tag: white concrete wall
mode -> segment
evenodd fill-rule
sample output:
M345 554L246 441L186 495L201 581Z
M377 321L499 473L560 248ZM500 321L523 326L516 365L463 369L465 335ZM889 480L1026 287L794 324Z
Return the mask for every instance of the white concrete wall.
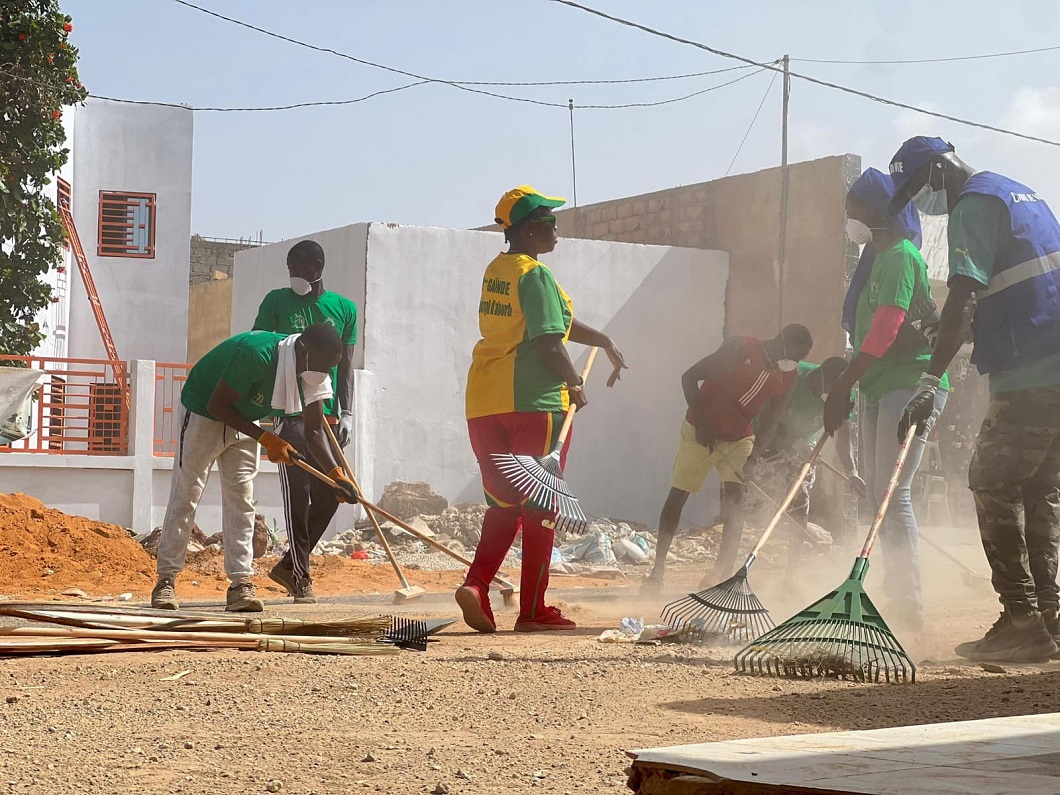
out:
M193 114L190 110L149 106L130 106L90 98L84 107L76 108L71 152L73 208L77 229L121 359L185 362L186 353L190 253ZM100 190L156 193L155 257L151 259L97 256ZM79 275L70 278L70 315L67 355L72 358L105 358L103 345Z
M328 260L324 283L335 291L347 286L362 312L361 347L364 368L357 376L358 437L350 459L367 494L378 497L386 483L398 480L425 480L452 502L482 499L476 464L467 439L463 400L471 351L478 337L476 312L483 270L504 245L501 234L370 224L310 235L324 246ZM724 318L724 299L728 270L726 253L582 240L561 240L556 252L544 258L574 300L576 316L614 336L632 366L615 390L606 390L607 361L601 357L588 385L590 406L576 421L567 477L589 512L655 524L666 493L684 404L680 386L680 373L720 344ZM283 262L291 241L236 254L233 331L249 327L262 294L287 278ZM709 487L690 502L684 520L700 524L713 518L717 489ZM571 346L579 366L584 360L585 349ZM364 290L357 294L357 275L364 271ZM367 260L359 242L366 234Z

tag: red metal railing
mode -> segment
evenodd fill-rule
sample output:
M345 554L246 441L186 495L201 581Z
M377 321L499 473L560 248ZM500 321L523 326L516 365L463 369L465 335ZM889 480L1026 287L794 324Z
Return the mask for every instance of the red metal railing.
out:
M184 363L169 363L157 362L155 366L154 433L154 455L173 457L179 447L180 433L180 395L192 365Z
M0 454L8 452L25 452L59 454L124 455L128 454L129 414L125 400L129 386L126 382L128 367L125 361L0 355L0 366L24 366L43 371L49 377L35 393L31 434L25 439L0 447Z

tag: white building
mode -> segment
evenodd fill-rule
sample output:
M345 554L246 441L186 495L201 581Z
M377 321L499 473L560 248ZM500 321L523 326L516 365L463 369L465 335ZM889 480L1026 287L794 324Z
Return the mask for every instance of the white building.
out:
M85 105L65 109L69 160L50 189L67 192L80 239L121 360L147 359L184 363L186 354L191 207L193 116L191 109L125 104L89 98ZM53 287L55 304L43 311L38 321L48 335L36 353L43 356L102 359L107 357L83 283L75 273L77 266L68 248L63 268L46 276Z

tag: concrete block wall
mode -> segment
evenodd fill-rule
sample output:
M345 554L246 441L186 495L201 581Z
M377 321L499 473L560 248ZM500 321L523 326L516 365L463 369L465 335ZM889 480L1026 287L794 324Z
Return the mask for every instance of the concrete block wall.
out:
M845 193L861 171L859 156L843 155L790 165L790 175L783 316L779 318L776 261L779 233L781 170L777 168L559 211L559 234L566 237L721 250L729 253L730 271L726 297L726 333L773 336L782 324L800 322L809 326L816 342L812 357L816 361L844 352L845 342L839 321L851 248L845 239Z
M192 235L190 246L190 283L195 284L212 280L215 270L231 277L233 270L235 252L259 245L255 242L246 241L240 242L212 240L196 235Z

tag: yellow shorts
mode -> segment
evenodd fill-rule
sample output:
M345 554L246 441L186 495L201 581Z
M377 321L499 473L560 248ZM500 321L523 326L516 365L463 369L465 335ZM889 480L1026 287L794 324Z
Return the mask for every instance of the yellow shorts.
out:
M735 441L716 441L713 453L696 441L695 428L689 422L684 421L681 428L680 441L673 469L671 487L690 493L696 493L701 489L706 478L712 470L717 469L722 482L743 482L742 469L753 449L754 436Z

